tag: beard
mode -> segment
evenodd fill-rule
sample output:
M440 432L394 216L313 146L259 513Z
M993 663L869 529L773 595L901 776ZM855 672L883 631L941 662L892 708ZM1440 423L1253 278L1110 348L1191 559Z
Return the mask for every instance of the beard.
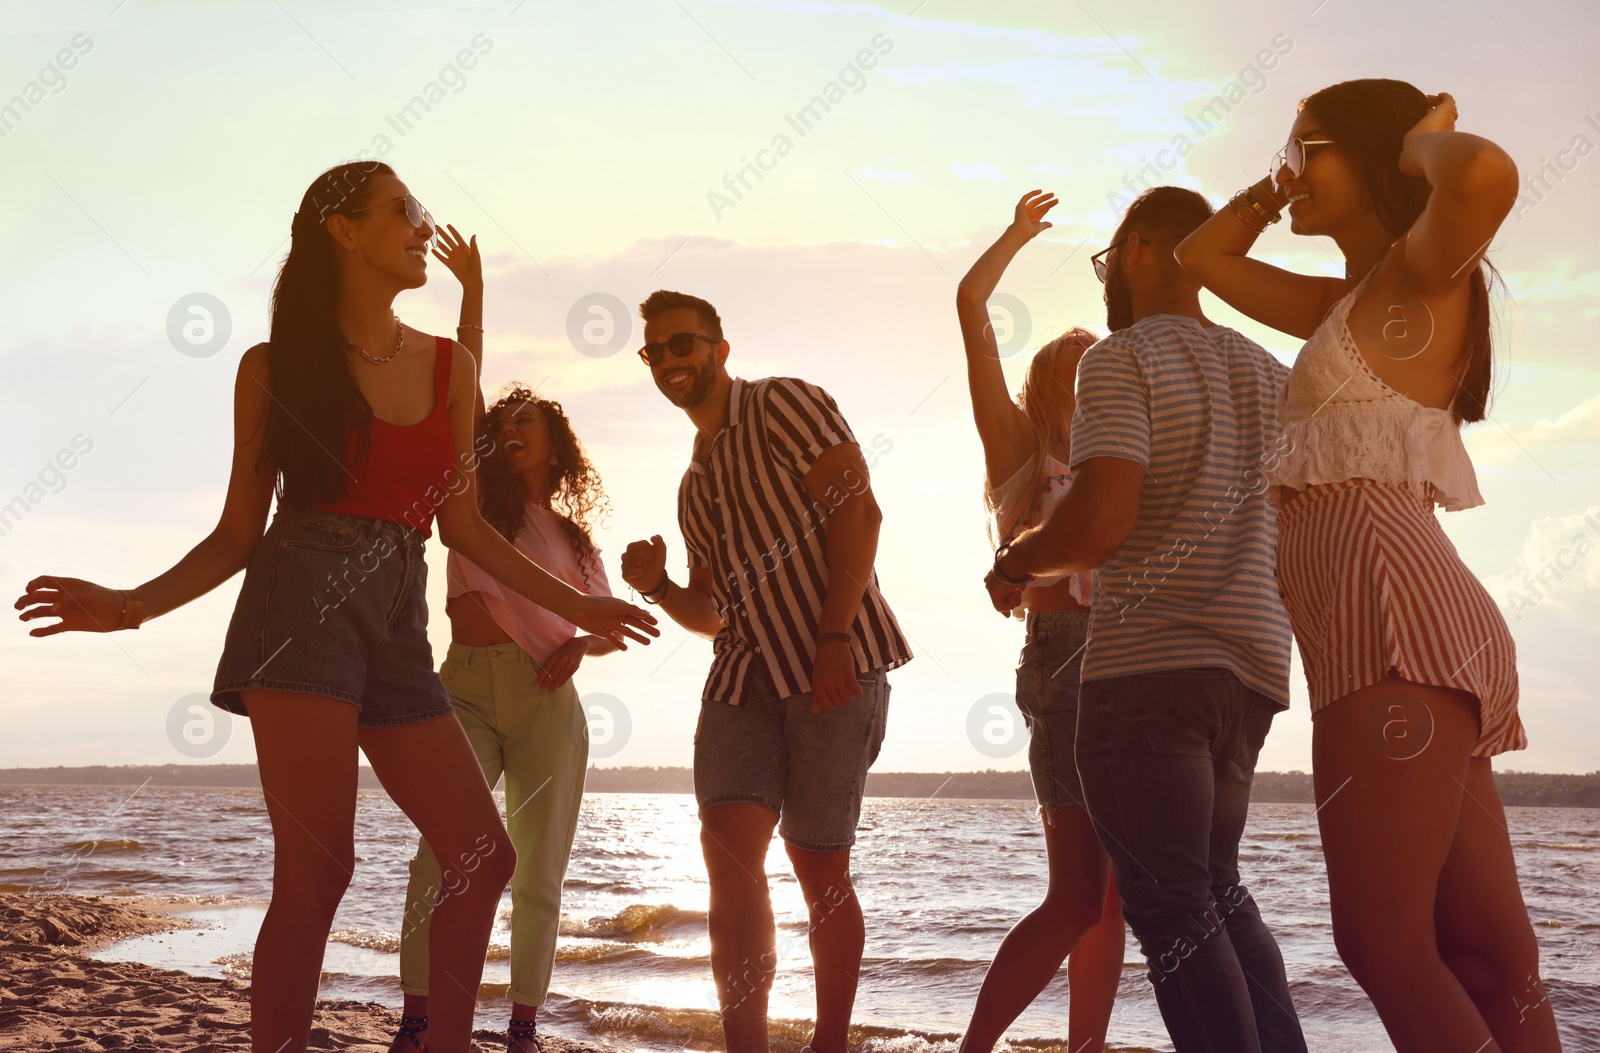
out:
M681 408L691 408L700 404L709 394L716 381L716 371L713 363L689 366L693 371L693 379L682 395L675 394L664 385L661 380L657 380L658 389L675 405Z
M1114 333L1132 326L1135 322L1131 294L1124 275L1118 269L1113 269L1108 273L1105 285L1105 301L1107 309L1107 326L1109 331Z

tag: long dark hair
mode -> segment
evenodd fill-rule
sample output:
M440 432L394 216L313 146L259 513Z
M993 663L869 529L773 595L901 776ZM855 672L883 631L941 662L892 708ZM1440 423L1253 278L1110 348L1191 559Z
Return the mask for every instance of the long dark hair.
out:
M1300 108L1311 112L1319 125L1363 172L1378 220L1397 238L1411 228L1426 205L1432 189L1424 177L1404 175L1398 166L1405 135L1429 110L1426 94L1408 82L1388 79L1364 79L1336 83L1301 100ZM1491 283L1504 287L1496 268L1484 256L1471 277L1465 344L1466 363L1450 410L1458 422L1475 422L1485 419L1493 380L1493 315L1489 295Z
M592 529L609 514L609 504L598 473L588 458L559 402L539 397L531 389L519 384L510 384L486 411L474 442L480 456L478 467L479 501L484 519L509 541L514 541L524 525L530 499L554 512L578 557L586 592L590 585L590 574L599 568L598 551L592 539ZM544 417L555 462L550 471L551 492L531 495L525 480L508 467L500 450L499 434L504 421L524 405L536 408Z
M278 471L277 496L280 506L296 508L337 501L346 494L350 476L344 460L352 427L357 435L357 463L367 455L372 414L350 368L336 318L337 286L335 246L324 224L328 214L348 212L369 203L371 181L377 174L395 174L382 162L366 161L341 164L322 173L305 192L291 225L290 249L281 266L274 287L271 304L268 368L271 396L262 457Z

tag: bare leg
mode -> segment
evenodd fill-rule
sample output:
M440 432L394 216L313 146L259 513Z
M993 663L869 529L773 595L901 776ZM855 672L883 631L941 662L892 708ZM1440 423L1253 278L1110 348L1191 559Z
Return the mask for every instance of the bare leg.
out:
M1069 954L1069 1048L1075 1053L1084 1048L1099 1053L1103 1046L1122 961L1125 931L1107 857L1084 807L1068 805L1055 808L1044 830L1050 877L1044 901L1016 924L1003 941L985 977L960 1053L989 1053L1005 1031L1050 983Z
M251 1007L253 1053L303 1053L307 1048L328 933L354 867L353 834L357 772L357 710L353 705L326 697L282 692L249 690L240 693L251 720L262 786L274 836L272 898L259 934L252 962Z
M846 1053L848 1030L857 989L865 936L863 915L849 873L850 851L818 852L787 845L787 851L808 906L808 930L816 987L816 1022L810 1044L817 1053Z
M766 858L777 816L760 804L732 803L707 808L702 816L702 847L710 885L709 927L712 967L722 1013L722 1023L727 1053L768 1053L767 1005L776 963L774 923L766 873Z
M1461 816L1469 754L1478 737L1477 703L1462 692L1415 684L1393 677L1332 703L1315 715L1313 741L1314 774L1336 947L1345 964L1372 1001L1398 1053L1494 1053L1500 1049L1471 997L1441 956L1435 921L1436 896Z
M1553 1013L1539 975L1538 946L1520 890L1509 835L1489 758L1470 758L1461 815L1439 884L1435 915L1441 956L1474 1001L1503 1053L1555 1053L1561 1049Z
M1068 957L1069 1025L1069 1053L1102 1053L1119 984L1125 956L1127 930L1121 911L1121 901L1114 882L1109 880L1101 918L1079 941Z
M458 719L452 714L432 720L396 726L360 729L360 745L387 792L431 846L441 866L444 897L434 909L429 932L429 1053L467 1053L487 946L497 906L515 867L515 854L475 754Z

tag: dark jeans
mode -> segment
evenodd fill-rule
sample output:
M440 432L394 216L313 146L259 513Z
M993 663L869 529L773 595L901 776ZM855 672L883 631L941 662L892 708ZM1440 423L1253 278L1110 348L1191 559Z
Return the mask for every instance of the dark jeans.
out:
M1300 1053L1307 1049L1289 992L1281 953L1238 874L1237 859L1257 757L1276 711L1275 702L1245 687L1227 668L1198 668L1086 681L1081 686L1076 756L1088 810L1111 859L1126 918L1146 957L1158 1004L1177 1053Z

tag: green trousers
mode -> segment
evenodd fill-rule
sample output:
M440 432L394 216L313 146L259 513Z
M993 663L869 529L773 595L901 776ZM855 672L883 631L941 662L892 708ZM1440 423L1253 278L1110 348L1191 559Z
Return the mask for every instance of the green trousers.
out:
M515 643L475 648L452 643L439 673L491 788L504 777L507 829L518 856L511 884L510 998L521 1005L538 1006L545 1002L551 978L560 918L560 897L581 805L588 754L587 721L572 680L550 692L536 687L540 665ZM429 919L449 886L441 883L441 868L426 840L421 840L411 865L400 951L400 980L404 993L427 996Z

